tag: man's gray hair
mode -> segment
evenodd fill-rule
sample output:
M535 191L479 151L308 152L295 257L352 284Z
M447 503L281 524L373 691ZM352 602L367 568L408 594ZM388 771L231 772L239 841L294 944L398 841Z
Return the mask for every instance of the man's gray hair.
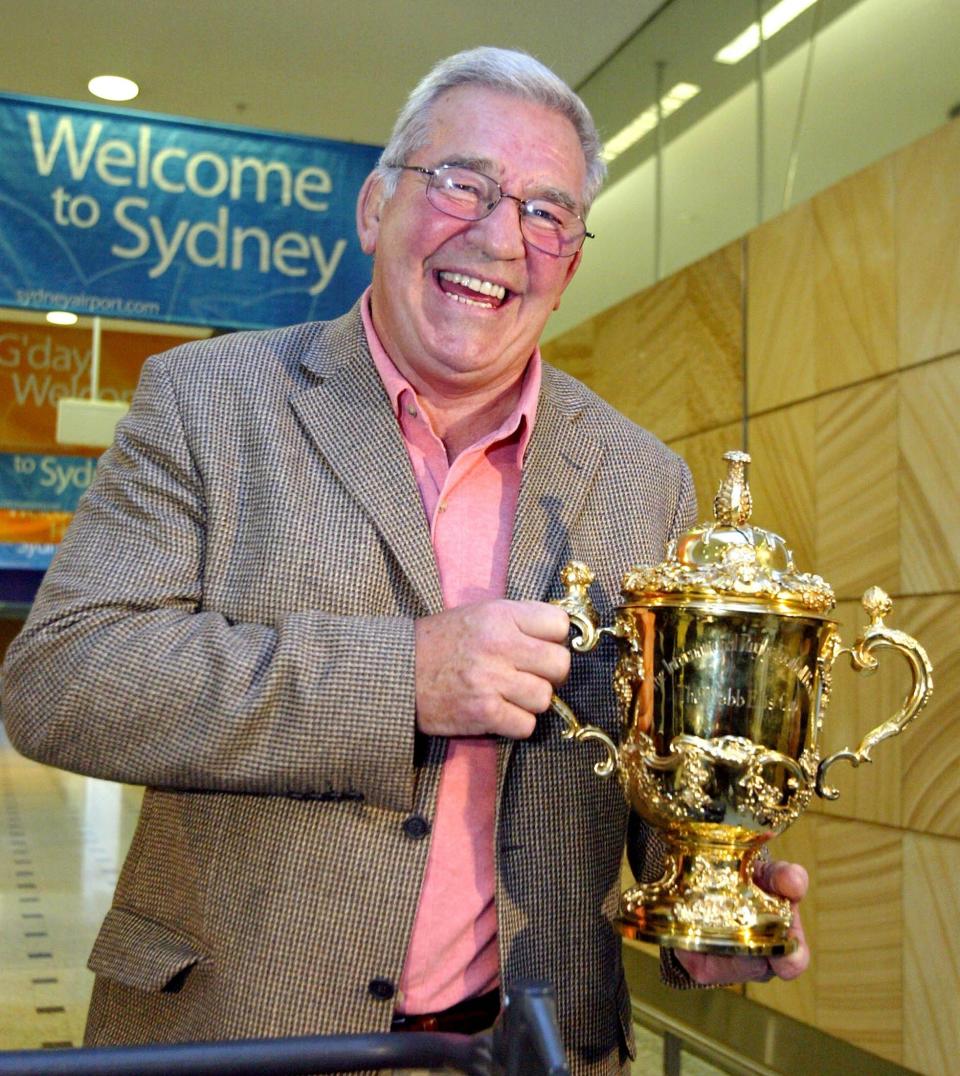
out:
M376 171L382 177L385 196L389 198L395 191L399 176L395 166L407 162L413 153L429 141L430 113L433 104L444 92L465 85L487 88L544 106L565 116L576 130L583 152L586 166L586 180L583 195L583 210L585 214L606 178L606 165L602 157L602 144L590 112L576 93L550 69L525 52L491 47L478 47L454 55L438 63L413 90L399 114L390 138L379 159Z

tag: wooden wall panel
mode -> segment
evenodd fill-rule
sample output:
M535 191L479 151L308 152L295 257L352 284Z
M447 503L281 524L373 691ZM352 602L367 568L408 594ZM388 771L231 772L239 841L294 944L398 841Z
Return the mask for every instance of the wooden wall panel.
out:
M902 736L902 823L908 830L951 837L960 841L960 648L958 644L958 595L948 594L904 599L895 609L896 621L923 643L934 666L934 694L928 707Z
M544 345L543 358L576 376L623 412L667 441L742 419L742 390L741 242L729 246L591 319L588 330L580 327Z
M753 497L752 523L783 536L793 553L797 567L802 571L816 571L816 403L811 401L787 407L752 418L749 423L749 446L753 462L749 470L749 479Z
M896 280L894 246L894 168L889 159L852 176L807 202L757 228L748 238L748 396L750 413L777 408L837 388L869 379L897 368Z
M902 1060L902 945L903 941L902 838L897 831L858 822L823 819L819 822L816 871L819 950L815 975L817 996L816 1026L898 1063Z
M867 587L875 584L895 594L900 588L897 413L898 401L896 378L889 377L817 397L816 406L815 492L816 502L816 543L815 570L830 583L838 597L859 599Z
M960 351L960 120L955 120L895 155L897 282L900 344L899 351L902 366Z
M899 442L902 465L899 472L899 489L902 560L902 585L906 593L960 592L960 355L900 373Z
M816 196L811 202L814 224L814 362L817 392L821 393L896 369L897 363L896 289L893 234L894 226L893 163L888 159L856 174Z
M814 328L814 290L815 264L813 239L815 228L811 203L805 202L750 232L747 244L747 300L748 412L753 414L813 396L816 391Z
M956 929L960 917L960 842L909 834L904 840L903 870L904 876L904 1064L919 1072L936 1074L957 1072L960 1055L960 935Z
M680 454L690 466L695 485L698 505L698 523L713 519L713 499L726 472L726 465L723 458L725 452L742 448L742 424L735 423L671 442L670 447Z

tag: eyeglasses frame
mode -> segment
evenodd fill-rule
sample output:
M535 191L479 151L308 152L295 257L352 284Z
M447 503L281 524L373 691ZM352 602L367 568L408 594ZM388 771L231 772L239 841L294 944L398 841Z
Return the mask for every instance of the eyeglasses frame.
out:
M414 172L428 177L428 182L425 188L425 196L432 207L454 219L477 221L488 218L505 198L517 202L520 220L523 221L523 209L530 202L540 201L551 202L549 198L522 199L504 192L500 184L496 179L468 166L452 164L443 164L434 169L402 163L388 166L393 169ZM429 198L430 181L445 170L459 168L479 176L495 185L499 193L499 197L484 214L478 217L461 217L437 206ZM584 227L584 232L576 249L567 253L555 253L538 246L524 235L524 239L537 250L551 257L572 257L581 250L586 239L596 238L595 234L587 230L585 222L580 214L573 214Z

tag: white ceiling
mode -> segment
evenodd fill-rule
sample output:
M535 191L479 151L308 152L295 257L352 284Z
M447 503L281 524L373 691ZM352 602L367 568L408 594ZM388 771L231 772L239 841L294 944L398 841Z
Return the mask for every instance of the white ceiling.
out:
M131 106L161 113L382 145L406 94L436 60L465 48L489 44L527 49L575 86L582 82L662 6L666 0L600 0L598 7L579 0L489 0L475 5L439 0L122 0L0 0L0 39L3 45L0 91L92 102L85 85L91 76L102 73L122 74L139 82L142 94Z

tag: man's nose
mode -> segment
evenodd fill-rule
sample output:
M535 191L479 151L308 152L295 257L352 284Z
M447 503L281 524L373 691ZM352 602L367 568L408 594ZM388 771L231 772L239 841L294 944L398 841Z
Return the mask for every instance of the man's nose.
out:
M503 195L500 201L487 216L475 222L474 229L479 231L483 247L490 256L502 260L525 257L526 249L520 225L520 217L522 206L520 199L509 195Z

